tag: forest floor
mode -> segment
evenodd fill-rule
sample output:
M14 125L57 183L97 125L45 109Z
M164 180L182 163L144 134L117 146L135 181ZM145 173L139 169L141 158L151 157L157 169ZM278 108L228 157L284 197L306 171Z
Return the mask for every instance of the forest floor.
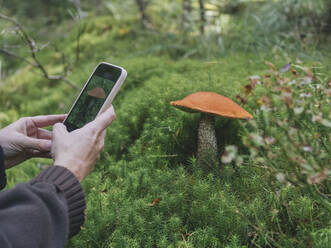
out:
M302 139L304 144L310 147L309 140L317 138L310 155L293 152L294 156L300 156L311 164L314 175L318 173L327 165L330 150L328 97L330 86L331 58L323 55L323 51L301 52L289 54L283 51L256 52L234 52L221 56L211 56L207 59L186 58L191 50L183 51L181 47L174 44L175 40L151 33L147 35L124 23L115 25L104 17L88 23L80 39L79 60L73 63L73 70L69 78L80 87L85 83L93 69L101 60L124 67L128 71L128 76L113 104L118 117L108 130L105 147L94 171L83 183L87 201L87 218L80 234L70 241L68 247L326 247L331 237L329 205L315 197L308 187L303 187L298 175L293 179L287 167L292 155L280 154L279 151L292 149L291 135L282 133L293 119L295 129L305 128ZM68 111L78 92L63 81L54 82L44 79L39 70L27 64L4 81L0 87L0 124L4 126L23 116L63 113ZM231 120L219 117L215 119L220 162L201 168L196 161L198 115L183 112L171 106L169 101L178 100L196 91L213 91L240 103L256 120L249 123L245 120ZM8 171L8 188L13 187L16 183L29 180L53 162L46 159L34 159ZM305 110L298 109L300 104L307 105L299 99L302 93L310 94L310 88L314 88L313 94L318 94L318 107L311 107L312 112L319 110L321 122L311 122L311 116L304 116ZM291 98L284 98L284 92L290 88L282 88L280 98L274 101L281 111L268 115L260 108L274 103L266 97L276 81L282 87L291 87ZM74 62L76 55L76 35L56 38L58 49ZM48 50L40 53L40 59L53 74L61 71L60 53ZM296 97L295 89L289 83L294 81L308 80L314 87L306 88ZM329 194L330 186L321 185L320 191ZM303 171L305 181L310 174ZM228 153L232 153L229 164L227 160ZM277 120L284 121L283 129ZM262 149L265 155L256 155ZM279 154L279 158L271 156ZM300 122L305 123L301 128ZM291 106L290 99L295 106Z

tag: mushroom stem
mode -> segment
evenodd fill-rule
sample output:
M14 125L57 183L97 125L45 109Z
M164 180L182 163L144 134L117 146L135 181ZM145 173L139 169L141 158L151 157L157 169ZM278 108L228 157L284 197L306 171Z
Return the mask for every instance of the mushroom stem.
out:
M201 113L200 120L200 122L198 132L198 143L197 158L199 166L204 166L204 165L213 167L217 162L217 142L215 128L215 121L214 116L211 115L206 113Z

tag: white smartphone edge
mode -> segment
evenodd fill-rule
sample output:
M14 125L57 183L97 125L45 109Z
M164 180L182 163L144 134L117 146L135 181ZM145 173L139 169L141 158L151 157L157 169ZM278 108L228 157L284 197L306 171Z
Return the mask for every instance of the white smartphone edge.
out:
M100 62L94 69L90 76L84 85L78 96L68 112L67 116L63 122L64 123L67 119L76 104L76 102L80 99L81 95L87 86L87 85L91 78L94 74L97 68L102 64L107 64L107 65L121 69L121 74L111 91L107 97L104 103L100 109L96 117L99 116L99 115L110 107L113 100L117 94L119 90L126 78L127 74L126 70L123 68L119 66L115 65L105 62Z

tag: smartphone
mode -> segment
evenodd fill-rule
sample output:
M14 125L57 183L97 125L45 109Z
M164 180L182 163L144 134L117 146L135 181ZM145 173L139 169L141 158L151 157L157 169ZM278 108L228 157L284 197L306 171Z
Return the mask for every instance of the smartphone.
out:
M89 122L93 121L97 116L111 106L111 104L117 93L124 81L126 77L127 73L122 67L110 64L105 62L101 62L94 70L78 96L70 110L68 115L64 121L64 124L69 132L82 127Z

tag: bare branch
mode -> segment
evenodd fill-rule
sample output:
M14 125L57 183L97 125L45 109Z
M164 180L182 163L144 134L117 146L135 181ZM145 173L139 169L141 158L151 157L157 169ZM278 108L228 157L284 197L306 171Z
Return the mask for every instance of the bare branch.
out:
M34 62L29 61L29 60L11 52L6 50L2 49L0 51L14 57L22 59L26 62L34 66L35 67L39 68L45 78L51 80L61 80L65 82L75 89L79 89L78 86L68 79L66 78L67 74L67 70L65 69L63 70L64 74L62 75L49 75L46 69L39 60L36 53L40 50L36 44L36 42L29 36L24 28L16 19L12 18L0 13L0 19L6 20L7 21L13 24L17 29L16 33L18 34L24 43L28 46L30 53L31 57Z
M17 58L18 59L20 59L24 61L29 64L33 65L34 66L38 66L35 63L29 60L24 57L17 54L8 50L1 48L0 47L0 52L6 55Z
M0 13L0 19L2 19L10 22L19 29L22 35L23 41L24 41L29 45L30 49L34 50L36 46L36 45L33 39L30 38L27 34L25 30L19 22L18 22L13 18L12 18Z
M76 89L78 89L77 85L73 82L67 78L63 75L50 75L48 78L48 79L53 80L61 80L65 82L72 87Z

